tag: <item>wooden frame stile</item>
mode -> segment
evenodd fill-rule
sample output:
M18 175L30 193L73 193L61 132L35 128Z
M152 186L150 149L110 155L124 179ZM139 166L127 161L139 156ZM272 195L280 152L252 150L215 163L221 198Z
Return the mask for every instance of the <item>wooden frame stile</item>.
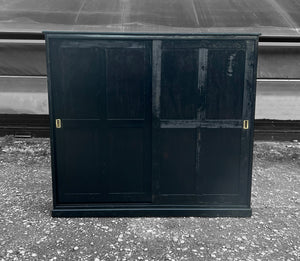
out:
M241 173L245 169L244 177L247 178L241 186L241 188L244 187L245 189L241 191L241 195L245 193L244 197L247 199L246 205L252 213L251 206L251 188L252 180L253 148L254 132L255 110L256 82L257 70L258 44L258 39L254 40L248 40L247 43L246 62L248 65L249 70L246 70L245 75L245 83L243 105L243 119L249 119L248 130L244 130L242 133L242 154L245 153L245 157L241 162ZM246 158L248 159L246 162Z
M56 182L56 154L55 141L56 139L55 134L55 130L53 127L55 123L54 116L55 115L53 105L52 91L51 76L50 78L51 72L51 68L50 51L51 53L50 42L51 36L46 34L45 37L46 52L47 74L48 99L49 112L50 130L50 139L51 159L52 181L52 192L53 200L52 204L54 209L57 204L57 199L56 195L57 195L56 191L57 187Z

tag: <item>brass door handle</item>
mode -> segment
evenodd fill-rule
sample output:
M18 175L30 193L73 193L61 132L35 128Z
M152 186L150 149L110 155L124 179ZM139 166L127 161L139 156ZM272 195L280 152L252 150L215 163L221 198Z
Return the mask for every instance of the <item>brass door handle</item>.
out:
M244 120L243 123L243 129L249 129L249 120Z
M62 127L61 120L62 119L57 119L55 120L56 128L61 128Z

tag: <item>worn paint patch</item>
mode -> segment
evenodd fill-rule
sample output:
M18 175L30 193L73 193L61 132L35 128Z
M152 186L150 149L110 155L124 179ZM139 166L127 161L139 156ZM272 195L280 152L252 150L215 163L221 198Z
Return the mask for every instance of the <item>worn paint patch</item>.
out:
M232 54L231 54L228 59L227 75L231 77L232 77L233 73L234 60L236 56L236 53Z

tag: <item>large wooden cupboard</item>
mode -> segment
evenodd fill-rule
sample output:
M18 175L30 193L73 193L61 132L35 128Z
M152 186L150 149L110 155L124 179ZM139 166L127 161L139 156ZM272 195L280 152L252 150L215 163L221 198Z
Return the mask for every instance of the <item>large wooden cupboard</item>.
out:
M126 34L45 32L46 36L51 137L53 194L53 216L251 216L250 205L254 116L258 35L196 34Z

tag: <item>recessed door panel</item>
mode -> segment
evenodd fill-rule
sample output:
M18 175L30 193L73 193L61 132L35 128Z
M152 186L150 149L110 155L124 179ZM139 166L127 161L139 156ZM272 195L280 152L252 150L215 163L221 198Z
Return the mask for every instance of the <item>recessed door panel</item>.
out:
M197 115L197 111L200 101L199 97L201 92L198 88L198 49L168 49L163 51L162 55L161 82L161 119L195 119Z
M145 116L145 91L147 83L144 78L147 78L147 68L145 52L145 48L137 48L135 49L132 48L128 49L107 49L107 111L109 119L134 119L139 118L143 119Z
M122 195L126 201L136 201L139 197L143 202L145 199L145 192L149 196L148 200L151 200L150 190L151 188L151 162L149 156L149 149L144 139L144 128L111 128L109 132L109 156L107 169L106 183L108 194L115 198L119 195Z
M196 194L197 174L195 166L196 164L196 159L195 154L196 148L195 139L196 133L195 129L162 129L160 138L161 140L161 163L160 186L160 193L167 195L179 195Z
M240 179L240 167L239 160L241 153L241 129L231 129L201 129L200 134L201 143L200 152L199 163L201 170L201 194L227 194L236 195L239 193Z
M66 120L62 122L62 128L56 129L56 143L57 179L58 199L60 203L93 202L97 202L103 198L103 170L105 157L101 149L100 144L103 143L102 137L104 133L99 130L100 122L96 120Z
M208 55L207 83L206 114L207 119L238 119L242 118L243 98L244 91L245 63L245 50L226 50L209 50Z
M62 76L61 78L57 78L55 83L57 84L54 91L57 98L59 99L55 99L57 111L58 110L62 118L80 119L81 118L99 118L103 107L101 107L101 96L103 93L105 74L104 62L105 60L105 54L103 50L95 48L78 48L67 46L62 46L58 53L61 57L59 66L55 68Z

